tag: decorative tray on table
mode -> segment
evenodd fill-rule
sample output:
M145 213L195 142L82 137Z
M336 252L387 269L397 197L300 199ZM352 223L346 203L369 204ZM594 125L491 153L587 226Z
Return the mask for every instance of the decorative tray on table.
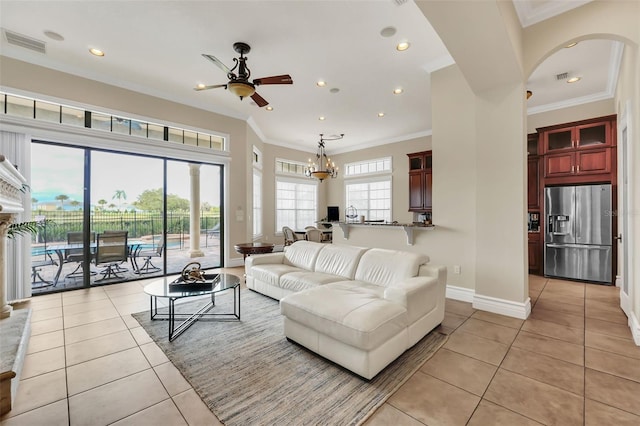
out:
M184 267L182 271L181 276L169 284L169 291L173 292L188 291L201 291L212 290L214 283L218 281L219 275L217 274L206 274L201 268L201 264L197 262L191 262Z

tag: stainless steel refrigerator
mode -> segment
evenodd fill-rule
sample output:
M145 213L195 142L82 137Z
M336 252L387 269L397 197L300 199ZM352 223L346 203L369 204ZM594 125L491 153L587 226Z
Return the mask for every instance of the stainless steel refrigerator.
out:
M545 238L544 269L545 276L606 283L612 284L612 207L611 184L590 185L555 187L545 187L545 223L546 227Z

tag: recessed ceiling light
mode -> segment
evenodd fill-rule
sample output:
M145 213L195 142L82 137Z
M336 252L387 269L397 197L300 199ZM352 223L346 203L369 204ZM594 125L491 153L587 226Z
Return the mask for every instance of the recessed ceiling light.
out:
M397 45L396 48L399 51L404 51L406 50L410 47L410 43L405 41L406 42L402 42Z
M581 81L581 77L572 77L567 80L567 83L574 83L579 81L580 79Z
M205 86L204 84L200 83L195 86L199 89L203 89Z
M573 42L565 46L565 48L570 48L575 46L579 43L577 42Z
M324 116L320 116L319 119L320 121L324 121L326 118Z
M95 48L90 48L89 51L92 54L96 56L102 57L106 55L105 54L102 50Z
M266 109L268 111L273 111L273 107L271 106L267 106Z
M49 30L45 30L44 33L44 35L54 40L59 41L63 41L64 39L64 37L58 33Z
M377 114L379 118L384 117L385 113L384 115L384 112L380 112Z
M390 37L396 34L396 28L395 28L391 26L384 28L380 31L380 35L384 37Z
M403 93L403 89L401 88L397 88L395 89L394 89L393 93L397 95Z
M322 80L318 80L320 81L317 81L316 85L319 87L324 87L326 86L326 82Z
M332 88L328 91L330 91L330 93L334 94L339 92L341 90L338 88Z

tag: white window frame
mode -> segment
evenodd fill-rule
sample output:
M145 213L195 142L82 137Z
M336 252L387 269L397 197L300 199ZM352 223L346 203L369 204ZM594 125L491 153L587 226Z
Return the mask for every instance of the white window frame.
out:
M282 225L278 223L278 183L281 182L313 186L314 188L315 204L313 210L314 217L313 222L317 221L318 213L318 182L307 178L298 178L290 174L277 174L275 181L275 191L274 197L275 213L274 217L275 235L282 236L282 226L288 226L290 225ZM292 229L296 230L296 226L290 226ZM303 209L295 209L296 212Z
M393 169L393 161L392 157L382 157L378 158L372 159L349 163L345 163L343 166L345 173L345 179L360 178L360 177L371 176L387 175L392 173ZM368 168L375 164L380 162L388 162L389 166L388 168L378 171L368 172L348 172L352 169L357 167L366 165Z
M252 191L252 209L253 215L252 226L253 240L259 240L263 235L263 202L262 179L262 152L255 146L253 146L252 153L252 176L253 180Z
M392 176L389 172L383 175L379 175L375 177L354 179L345 180L344 188L345 200L345 211L354 203L349 200L348 193L349 195L348 187L349 185L362 184L369 184L379 182L389 182L389 189L390 193L389 198L389 215L388 219L389 221L393 220L393 181ZM369 220L371 219L369 214L371 209L369 207L364 211L356 207L358 216L365 215L365 220Z
M274 164L274 171L276 175L287 176L294 176L306 178L304 174L304 169L308 164L302 162L284 159L280 158L276 158ZM296 167L301 166L301 172L286 172L277 170L277 162L287 163L285 164L295 165Z

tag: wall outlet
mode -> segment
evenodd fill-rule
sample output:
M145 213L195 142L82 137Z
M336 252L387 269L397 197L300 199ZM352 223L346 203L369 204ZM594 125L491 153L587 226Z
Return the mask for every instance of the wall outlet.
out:
M454 265L453 268L453 273L456 274L461 274L461 266L459 265Z

